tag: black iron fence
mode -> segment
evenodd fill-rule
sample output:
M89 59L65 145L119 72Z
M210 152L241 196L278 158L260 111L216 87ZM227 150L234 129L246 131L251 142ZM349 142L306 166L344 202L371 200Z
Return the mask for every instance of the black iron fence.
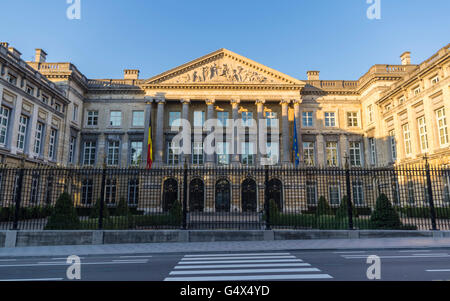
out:
M248 167L204 167L139 169L89 168L46 168L22 169L0 168L0 230L79 229L381 229L450 229L450 169L425 165L412 167L359 169L319 168ZM64 205L63 199L69 199L74 208L69 209Z

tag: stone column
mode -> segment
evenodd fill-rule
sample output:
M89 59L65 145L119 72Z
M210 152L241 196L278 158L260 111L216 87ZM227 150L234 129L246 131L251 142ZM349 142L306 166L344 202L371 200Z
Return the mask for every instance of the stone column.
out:
M214 113L214 108L215 100L210 98L210 99L205 100L206 106L207 104L207 109L206 120L210 120L215 118ZM206 154L206 164L210 166L215 164L215 152L212 153ZM212 132L210 131L209 130L206 134L208 135ZM216 145L215 141L214 144L215 145Z
M1 106L3 99L3 90L4 90L3 86L0 86L0 106Z
M402 126L400 123L399 117L397 114L393 114L394 125L396 142L397 156L397 161L395 162L399 162L404 160L406 156L405 153L405 148L403 136L403 131Z
M153 98L151 97L145 97L146 104L145 111L144 132L143 148L142 157L141 167L146 167L147 165L148 148L149 130L150 121L152 112L152 108ZM152 143L154 144L156 140L152 139ZM152 128L153 130L153 125L154 123L152 120Z
M12 128L11 132L10 132L12 136L10 142L11 140L11 153L13 154L17 154L17 139L19 124L20 117L22 112L22 103L23 99L20 95L16 99L16 100L13 113L14 115L12 121L11 119L12 124Z
M325 152L324 137L322 134L318 134L316 138L316 146L317 162L317 166L322 167L326 166L325 165Z
M257 151L256 160L257 164L261 166L262 157L261 153L263 152L266 153L266 145L261 145L260 142L260 138L264 136L267 136L267 133L259 133L260 125L261 123L266 122L264 114L264 108L265 100L263 99L259 99L257 101L256 99L257 113L258 124L257 122L258 130L258 136L256 140L257 145L256 143L255 147Z
M238 132L237 127L234 127L233 130L234 135L233 140L233 146L231 149L232 154L232 158L231 162L235 165L239 165L240 163L240 156L238 152L239 148L240 148L238 144L239 142ZM232 120L233 118L235 125L237 120L239 120L239 109L240 99L233 99L231 100L232 110Z
M165 102L165 98L160 98L155 101L158 103L157 108L156 132L155 139L155 158L155 162L154 162L156 166L160 166L163 164L164 144L164 116Z
M184 120L188 120L189 122L189 113L190 99L188 98L184 98L180 99L180 101L182 104L182 108L181 119ZM184 166L184 164L186 161L188 165L191 161L190 160L191 156L188 154L184 154L184 152L180 161L182 166ZM192 152L192 146L190 151ZM192 130L192 125L191 128Z
M25 150L26 153L28 153L30 158L32 158L36 155L36 157L39 157L39 154L36 154L35 153L34 150L35 139L36 133L38 114L38 106L34 104L33 109L33 114L30 119L29 124L30 129L29 130L29 142L27 148L29 150ZM41 138L41 142L43 145L42 140L42 136ZM42 144L41 147L42 149Z
M289 122L289 118L288 113L290 100L283 100L281 101L282 111L282 135L283 155L282 160L283 164L287 164L286 165L291 163L290 152L291 148L289 146L290 139Z
M303 146L301 136L301 122L300 105L302 102L302 100L300 99L295 99L293 100L294 106L294 114L296 121L296 127L298 146L299 151L301 160L300 159L300 164L302 164L303 160Z
M345 167L346 159L346 155L347 157L350 155L348 149L348 138L345 134L341 134L339 137L339 143L340 155L339 153L340 161L340 165L341 167ZM350 165L350 162L349 163Z

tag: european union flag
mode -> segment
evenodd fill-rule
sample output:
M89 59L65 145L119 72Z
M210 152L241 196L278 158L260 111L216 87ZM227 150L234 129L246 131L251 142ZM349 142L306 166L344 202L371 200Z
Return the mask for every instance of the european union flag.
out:
M298 167L300 163L300 155L298 145L298 140L296 123L296 119L294 116L294 127L293 150L295 158L295 167Z

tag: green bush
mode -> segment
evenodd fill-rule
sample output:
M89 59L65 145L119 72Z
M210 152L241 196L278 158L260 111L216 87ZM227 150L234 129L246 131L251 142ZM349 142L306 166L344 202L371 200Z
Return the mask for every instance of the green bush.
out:
M115 216L129 216L130 214L130 212L127 201L123 198L119 201L119 203L115 211Z
M370 224L371 228L376 229L402 229L402 224L399 215L393 207L388 198L385 194L380 194L376 202L376 206L371 216L370 220Z
M336 217L341 219L344 218L348 218L348 197L346 196L344 196L342 200L340 205L336 211ZM351 203L352 211L352 216L354 217L358 217L358 213L356 209L355 208L353 203Z
M80 229L81 225L75 209L72 202L70 195L67 193L62 193L56 202L55 207L52 214L49 218L45 230L75 230Z
M183 218L183 211L182 207L181 202L177 201L175 201L169 211L169 215L174 222L178 222L181 223Z
M329 204L324 196L321 196L319 199L317 208L316 213L318 215L332 215L333 213L333 211Z
M91 210L90 217L91 218L99 218L100 214L100 210L101 200L99 199L98 198ZM105 204L104 203L103 210L103 218L105 219L109 218L110 215L109 214L108 206Z

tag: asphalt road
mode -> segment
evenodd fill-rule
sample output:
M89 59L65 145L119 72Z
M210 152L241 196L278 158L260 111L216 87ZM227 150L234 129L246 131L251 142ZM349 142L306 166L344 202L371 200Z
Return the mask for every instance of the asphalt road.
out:
M368 281L367 270L372 265L367 263L368 256L375 255L380 259L380 275L382 281L417 281L450 280L450 249L431 249L408 250L329 251L292 251L217 253L167 254L111 255L81 256L80 276L83 281L179 281L187 282L196 281L272 281L276 280L309 281ZM66 257L19 257L0 259L0 281L67 281L67 271L70 266Z

